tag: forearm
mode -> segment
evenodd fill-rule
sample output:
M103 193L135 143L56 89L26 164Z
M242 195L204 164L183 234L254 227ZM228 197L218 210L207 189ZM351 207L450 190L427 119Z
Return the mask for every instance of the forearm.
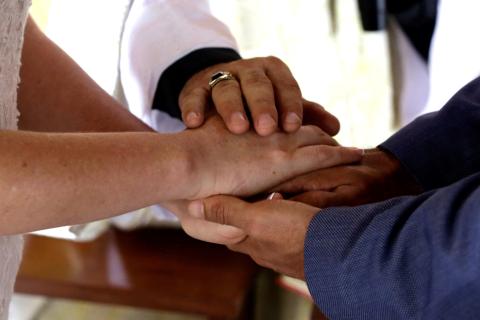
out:
M21 83L18 92L18 106L21 113L19 121L19 128L25 130L56 132L104 132L127 131L150 131L151 129L135 117L98 86L74 61L40 31L31 18L29 18L25 32L25 39L22 56Z
M53 134L0 131L0 196L1 200L0 234L8 234L19 233L63 225L71 225L104 218L123 213L163 201L189 197L188 191L193 179L189 175L192 171L189 160L185 141L181 141L181 135L160 135L151 133Z
M229 48L204 48L193 51L176 61L162 73L157 85L153 101L152 108L158 110L168 113L171 116L181 120L182 116L179 104L179 96L187 81L193 77L197 73L212 66L241 59L240 55L233 49ZM211 74L216 73L212 69Z

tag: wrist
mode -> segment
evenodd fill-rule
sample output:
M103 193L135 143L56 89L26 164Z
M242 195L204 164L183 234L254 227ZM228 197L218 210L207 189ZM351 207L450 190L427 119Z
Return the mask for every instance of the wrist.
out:
M366 150L362 163L379 171L385 182L384 185L385 189L384 192L390 197L405 195L411 195L420 194L423 190L423 189L413 176L403 166L397 158L387 151L379 148Z
M205 182L202 176L205 170L206 159L204 159L200 144L193 131L186 130L177 134L177 139L176 143L179 148L180 157L182 160L182 164L175 171L180 173L181 177L180 179L181 184L185 191L181 197L175 199L186 199L190 200L197 199L201 189L201 185Z

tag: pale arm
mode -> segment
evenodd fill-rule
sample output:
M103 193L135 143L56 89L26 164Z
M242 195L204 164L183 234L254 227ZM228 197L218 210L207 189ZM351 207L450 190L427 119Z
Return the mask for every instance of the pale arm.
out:
M162 200L188 196L191 176L186 150L180 147L186 145L179 136L163 136L153 133L51 134L41 133L0 131L0 234L10 234L26 232L58 226L76 224L108 217L150 205Z

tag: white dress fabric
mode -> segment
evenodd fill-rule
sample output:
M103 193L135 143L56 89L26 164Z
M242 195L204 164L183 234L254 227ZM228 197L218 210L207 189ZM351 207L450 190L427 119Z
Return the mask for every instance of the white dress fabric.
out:
M16 130L17 126L18 113L17 106L17 88L19 81L19 76L21 53L23 42L23 34L27 15L30 4L30 0L2 0L0 3L0 130ZM21 258L22 246L22 236L0 236L0 320L4 320L8 318L8 308L12 293L16 275Z
M122 39L120 59L120 76L125 95L130 111L146 123L159 132L172 132L184 130L182 122L177 119L173 119L164 113L151 108L158 81L163 72L174 62L193 51L203 48L210 47L237 48L236 42L226 25L214 17L211 13L208 0L135 0L126 20Z

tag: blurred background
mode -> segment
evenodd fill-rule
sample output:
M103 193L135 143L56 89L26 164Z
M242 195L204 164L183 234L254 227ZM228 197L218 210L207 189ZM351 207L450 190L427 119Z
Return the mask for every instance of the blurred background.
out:
M300 84L305 98L318 102L340 119L343 128L337 138L340 143L365 148L374 147L383 141L400 126L406 124L421 113L439 108L459 87L478 73L478 63L471 65L472 58L480 54L480 45L471 44L468 58L459 50L454 50L445 39L462 42L446 30L442 37L435 35L432 50L441 54L434 55L430 62L413 47L397 22L388 19L388 23L369 32L363 28L358 2L350 0L210 0L211 12L230 27L237 40L243 57L276 55L287 63ZM70 55L109 93L115 94L118 83L118 58L122 26L130 5L130 0L33 0L31 14L43 30ZM12 320L49 319L204 319L199 317L116 306L17 294L13 300ZM274 277L276 282L264 286L265 297L258 297L266 306L258 319L270 319L267 314L275 314L274 319L309 319L312 307L305 285L294 280ZM476 20L473 14L479 6L470 1L460 13L449 7L449 12L456 13L455 28L469 27ZM440 29L453 18L439 14L436 28ZM431 74L435 74L435 81L431 81ZM271 291L276 291L274 300Z

